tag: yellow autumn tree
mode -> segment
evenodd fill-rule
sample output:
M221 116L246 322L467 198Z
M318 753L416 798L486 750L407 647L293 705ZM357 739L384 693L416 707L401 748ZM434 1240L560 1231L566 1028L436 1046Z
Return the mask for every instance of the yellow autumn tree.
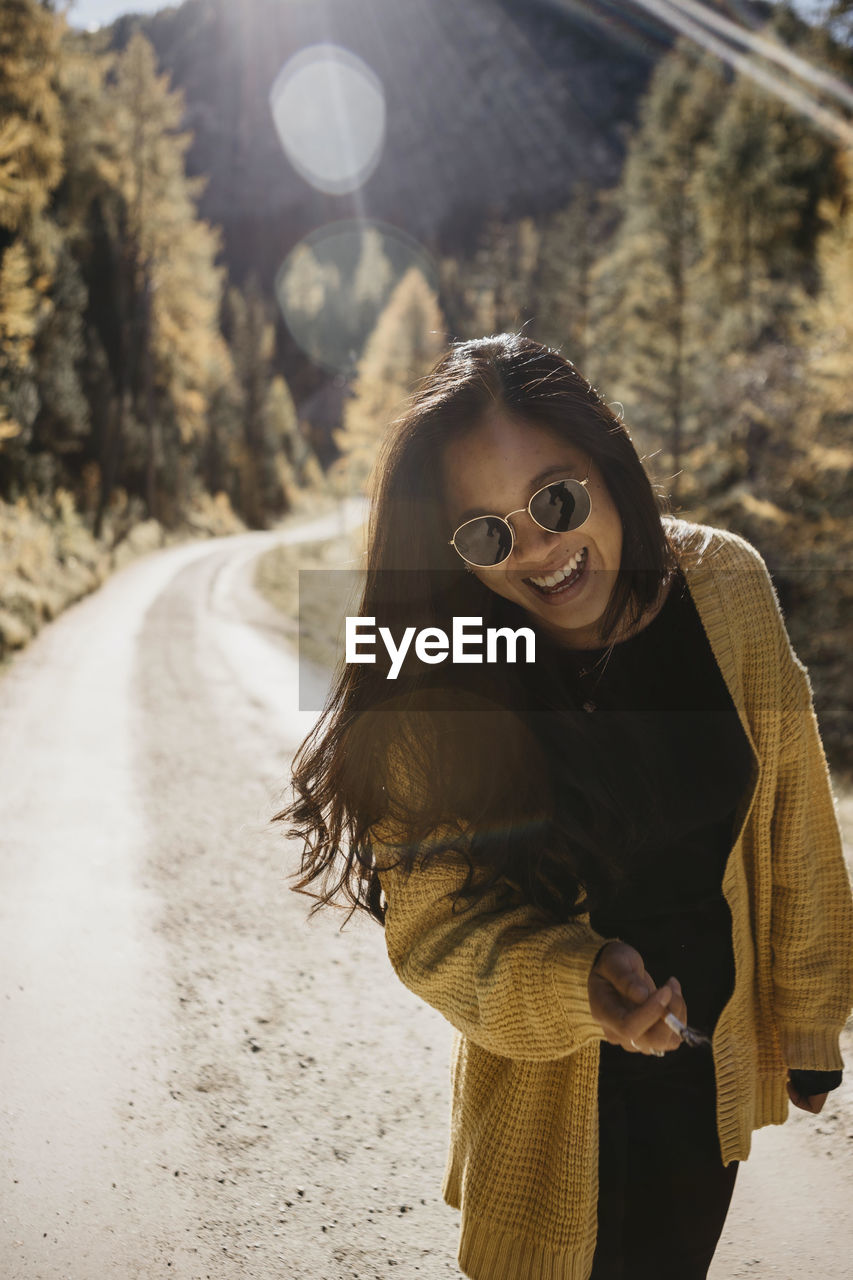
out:
M62 175L62 145L60 109L56 86L62 25L53 13L34 0L5 0L0 8L0 229L7 234L0 236L0 444L28 430L38 409L38 395L30 373L33 344L40 325L51 309L48 298L57 247L55 231L42 215Z
M853 480L853 319L853 152L846 152L839 161L846 180L846 193L834 201L824 200L819 209L826 228L818 242L817 257L821 287L803 310L799 340L802 351L806 388L804 412L799 426L797 456L792 477L806 502L812 500L826 536L831 533L837 547L843 544L848 550L839 556L839 563L848 563L853 549L850 515Z
M230 357L218 327L225 271L214 263L221 246L219 232L197 216L197 203L207 179L187 177L184 157L192 136L181 128L184 115L183 94L171 89L168 75L159 71L153 45L137 30L114 61L104 90L98 175L98 205L112 273L104 286L112 296L109 322L116 330L113 390L116 406L112 426L101 447L102 486L99 521L116 479L115 456L133 457L143 476L147 512L170 524L179 519L195 483L199 452L203 449L211 397L231 380Z
M849 172L846 195L834 201L823 201L820 211L827 228L818 244L818 262L822 287L807 309L805 316L810 354L808 373L816 394L815 399L825 413L853 413L853 241L853 172ZM848 153L845 160L848 171L853 170L853 153Z
M353 397L345 405L343 427L332 435L342 455L333 465L332 475L339 488L351 491L364 491L381 442L389 425L404 407L416 381L427 373L445 347L445 325L437 297L418 268L411 267L394 289L367 342L358 367Z

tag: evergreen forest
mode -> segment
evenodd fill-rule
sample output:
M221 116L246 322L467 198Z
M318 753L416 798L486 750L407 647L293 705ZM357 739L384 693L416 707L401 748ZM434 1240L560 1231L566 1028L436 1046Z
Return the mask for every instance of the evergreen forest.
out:
M561 349L621 410L659 491L676 514L739 531L759 548L773 573L795 648L810 669L824 739L834 769L853 774L853 678L849 663L853 598L853 91L853 3L827 0L821 22L808 26L788 4L750 6L752 40L732 59L685 33L673 33L631 63L606 110L619 115L597 153L577 122L554 182L515 200L498 194L445 201L429 223L406 220L403 204L389 205L381 220L358 215L358 201L326 189L321 205L336 236L314 234L301 211L262 211L276 237L237 235L246 210L225 218L220 160L238 145L251 153L256 134L214 114L186 33L227 21L220 0L194 0L153 19L127 19L94 34L74 30L54 5L35 0L5 0L0 10L0 656L20 646L67 602L96 586L123 557L171 539L270 528L302 505L365 489L382 436L447 342L516 328ZM257 94L286 140L288 99L261 76ZM514 5L481 0L471 13L510 21ZM248 22L264 5L254 1L236 8ZM172 66L162 51L164 24L169 24ZM723 20L737 5L708 5Z

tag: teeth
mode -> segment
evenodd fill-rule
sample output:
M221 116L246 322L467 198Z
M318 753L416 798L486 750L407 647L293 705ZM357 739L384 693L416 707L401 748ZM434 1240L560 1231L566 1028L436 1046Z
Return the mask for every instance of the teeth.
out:
M555 586L574 571L586 556L586 548L580 548L561 569L555 571L551 574L543 577L532 577L528 580L539 587L549 588Z

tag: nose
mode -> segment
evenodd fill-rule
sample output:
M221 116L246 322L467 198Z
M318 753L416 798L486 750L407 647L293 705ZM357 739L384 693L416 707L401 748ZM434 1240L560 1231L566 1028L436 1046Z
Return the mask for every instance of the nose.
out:
M527 568L535 568L537 564L551 557L562 536L558 533L546 530L537 524L526 510L522 509L522 513L514 512L508 519L514 534L513 560L517 566L523 565Z

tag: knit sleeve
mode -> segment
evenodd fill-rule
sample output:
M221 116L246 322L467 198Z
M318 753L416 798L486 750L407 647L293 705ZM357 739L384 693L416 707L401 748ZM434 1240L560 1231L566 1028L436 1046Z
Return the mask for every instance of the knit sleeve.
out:
M780 656L783 697L782 732L772 830L773 879L771 909L771 934L775 1012L783 1054L790 1069L835 1070L843 1067L838 1036L853 1007L853 897L845 863L828 768L815 715L809 678L805 667L794 654L786 633Z
M599 949L608 941L583 921L555 925L529 904L500 909L494 890L484 895L473 907L453 913L450 894L464 883L468 863L451 853L433 857L427 864L408 871L387 868L379 874L386 901L385 934L389 958L399 978L412 991L437 1010L459 1031L494 1055L521 1060L548 1060L564 1057L604 1035L589 1008L587 980ZM385 846L373 844L373 855L381 858Z
M390 961L401 982L438 1011L460 1032L494 1055L521 1060L554 1060L568 1055L605 1035L589 1007L587 981L598 952L610 940L593 931L586 918L558 924L537 908L514 899L509 907L498 886L487 891L471 906L464 898L454 906L453 894L465 884L469 865L463 851L471 833L462 823L455 848L445 849L453 833L437 827L416 849L412 866L397 865L401 844L406 845L405 823L387 818L369 832L371 851L386 901L385 938ZM389 790L404 804L425 791L403 749L390 752ZM433 846L429 857L424 857L428 843Z

